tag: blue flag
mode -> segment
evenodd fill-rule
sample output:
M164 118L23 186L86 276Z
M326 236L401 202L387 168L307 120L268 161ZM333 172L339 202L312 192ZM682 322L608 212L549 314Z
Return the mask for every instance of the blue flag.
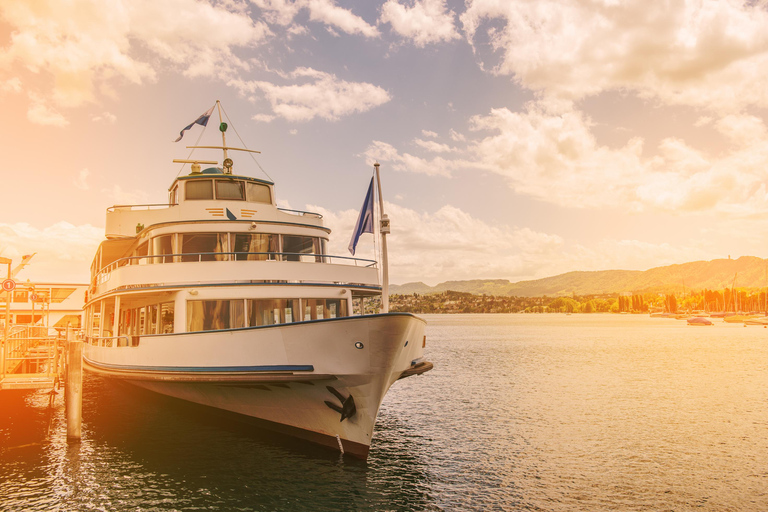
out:
M357 243L361 234L366 233L374 233L373 222L373 207L373 178L372 178L361 210L350 241L349 250L353 256L354 256Z
M192 123L188 125L180 132L180 136L173 142L177 142L182 139L185 132L190 129L196 124L199 124L205 127L209 119L212 114L215 105L206 112L200 116Z

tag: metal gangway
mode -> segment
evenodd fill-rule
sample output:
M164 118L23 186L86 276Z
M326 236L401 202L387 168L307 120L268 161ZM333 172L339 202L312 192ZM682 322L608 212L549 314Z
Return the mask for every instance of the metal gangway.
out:
M19 389L52 389L62 381L64 368L64 350L66 339L66 332L60 331L53 335L49 334L49 328L41 326L16 326L0 344L0 390Z

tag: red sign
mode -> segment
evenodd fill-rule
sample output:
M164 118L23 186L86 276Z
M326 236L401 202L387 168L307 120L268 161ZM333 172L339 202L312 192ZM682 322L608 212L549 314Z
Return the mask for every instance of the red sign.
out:
M16 285L15 281L12 279L5 279L2 283L2 289L7 292L13 291L15 289Z

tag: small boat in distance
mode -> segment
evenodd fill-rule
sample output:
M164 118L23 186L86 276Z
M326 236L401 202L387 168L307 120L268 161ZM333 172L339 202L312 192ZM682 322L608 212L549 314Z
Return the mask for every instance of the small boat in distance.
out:
M696 317L692 318L688 318L687 320L687 324L693 326L709 326L714 325L712 321L707 318L703 317Z
M424 359L426 321L412 314L388 312L386 241L389 226L378 186L382 261L331 255L326 252L330 233L320 214L277 208L274 182L234 172L235 164L228 152L259 153L248 149L227 146L219 101L193 124L206 125L214 107L219 106L222 146L189 146L223 151L222 161L197 159L173 160L191 166L191 173L179 176L171 182L167 204L113 206L106 211L106 237L94 256L85 307L84 369L169 396L232 413L261 427L333 448L363 459L367 457L379 408L388 389L396 380L430 371L432 364ZM375 233L373 178L350 247L351 253L361 232Z

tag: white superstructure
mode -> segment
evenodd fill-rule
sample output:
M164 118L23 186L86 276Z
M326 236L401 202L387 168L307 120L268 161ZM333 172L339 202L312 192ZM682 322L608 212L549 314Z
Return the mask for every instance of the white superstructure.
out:
M425 321L407 313L363 314L382 298L378 264L374 261L326 254L329 232L319 214L277 208L273 182L232 173L233 164L224 145L224 167L192 165L192 173L173 180L167 205L115 206L107 210L106 235L93 260L91 283L86 297L84 357L87 369L175 397L249 417L262 426L333 447L363 458L367 456L377 412L387 390L397 379L429 370L433 366L423 360Z

